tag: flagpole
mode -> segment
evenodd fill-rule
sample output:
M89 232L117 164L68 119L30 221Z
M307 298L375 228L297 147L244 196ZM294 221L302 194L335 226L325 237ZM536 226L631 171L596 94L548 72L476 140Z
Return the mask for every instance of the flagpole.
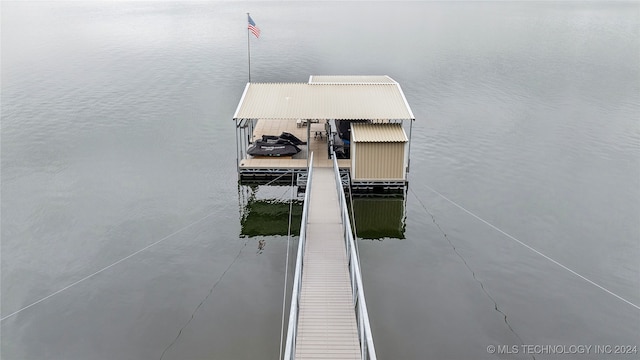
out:
M250 31L248 26L247 28L247 35L248 55L248 68L249 84L251 81L251 70L250 51ZM247 24L249 24L249 17L250 17L249 13L247 13Z

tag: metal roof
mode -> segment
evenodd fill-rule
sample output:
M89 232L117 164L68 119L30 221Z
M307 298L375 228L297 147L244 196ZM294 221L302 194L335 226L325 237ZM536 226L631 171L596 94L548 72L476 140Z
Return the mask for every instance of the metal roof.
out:
M340 119L346 120L367 119L415 119L412 112L398 83L324 83L320 84L298 83L248 83L234 115L234 119Z
M408 139L401 124L379 124L357 123L351 123L351 140L354 142L407 142Z
M354 75L319 75L311 75L309 81L310 84L367 84L375 83L382 84L396 84L397 82L390 77L386 75L352 76Z

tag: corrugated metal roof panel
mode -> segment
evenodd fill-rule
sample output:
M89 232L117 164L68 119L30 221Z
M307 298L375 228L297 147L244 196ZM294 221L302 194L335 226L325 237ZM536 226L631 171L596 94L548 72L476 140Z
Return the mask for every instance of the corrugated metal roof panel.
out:
M413 119L413 115L398 84L318 84L296 83L250 83L247 87L235 114L234 119L248 118L259 119L271 118L276 119L343 119L347 120L364 119Z
M400 124L374 124L352 123L351 126L351 138L353 142L407 142L408 140L404 130Z
M343 75L314 75L310 77L309 83L312 84L373 84L397 84L393 79L386 75L371 75L365 76Z

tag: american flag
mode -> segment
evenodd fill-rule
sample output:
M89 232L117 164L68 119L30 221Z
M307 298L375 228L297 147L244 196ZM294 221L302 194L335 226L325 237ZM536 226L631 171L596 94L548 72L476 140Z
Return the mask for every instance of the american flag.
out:
M260 32L260 30L256 25L252 18L248 14L248 29L257 37L255 38L259 38L261 30Z

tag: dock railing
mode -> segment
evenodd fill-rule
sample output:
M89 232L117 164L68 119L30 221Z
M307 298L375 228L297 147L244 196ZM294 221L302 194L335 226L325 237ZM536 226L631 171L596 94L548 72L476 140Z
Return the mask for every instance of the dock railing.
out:
M333 165L336 179L336 183L340 205L340 209L345 241L351 284L352 288L354 305L356 316L361 353L361 359L377 360L370 324L368 312L363 288L362 279L357 249L353 235L344 189L342 183L336 156L332 151Z
M284 356L286 360L294 358L295 350L295 341L297 334L297 330L299 307L299 303L302 285L302 272L304 251L306 240L306 232L308 216L309 198L311 191L313 167L313 151L309 158L309 163L303 209L299 238L297 255L290 307L288 326Z

